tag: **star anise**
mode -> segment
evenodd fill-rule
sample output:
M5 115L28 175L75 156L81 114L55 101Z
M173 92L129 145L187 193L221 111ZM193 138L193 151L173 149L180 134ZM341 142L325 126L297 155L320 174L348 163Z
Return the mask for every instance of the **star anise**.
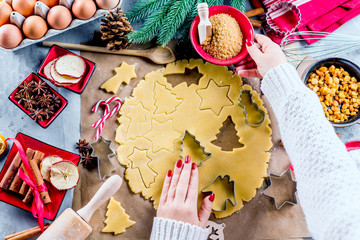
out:
M43 111L44 113L43 115L47 121L49 119L54 115L54 107L52 106L47 107L49 108L44 108Z
M50 106L51 102L51 96L45 94L41 95L38 99L38 104L41 106L39 107L44 107L48 108Z
M15 100L19 101L20 100L24 97L26 97L21 93L18 92L14 94L16 95L14 96Z
M31 95L32 89L33 91L32 85L32 81L28 83L24 82L23 84L19 85L19 89L18 93L24 95L22 96L27 96Z
M40 93L46 93L44 92L48 89L45 82L40 82L42 81L36 82L38 81L33 81L33 85L32 83L33 89L33 93L37 92L38 95L40 95Z
M80 162L83 166L83 167L87 169L91 169L97 166L97 164L96 157L91 156L91 153L89 152L86 153L81 155L81 159Z
M23 107L27 110L32 109L37 103L34 98L34 96L29 97L31 96L28 96L28 95L20 99L18 103L23 105Z
M52 104L53 102L54 108L55 108L57 109L58 107L59 109L62 103L61 100L57 95L53 93L52 95L51 93Z
M30 109L30 117L32 117L34 121L40 120L38 121L43 121L44 112L43 109L42 109L36 108L38 109Z
M76 145L76 149L78 149L80 154L84 154L89 153L91 154L90 149L91 149L88 142L86 142L86 139L81 140L80 138L77 144L76 142L77 147Z

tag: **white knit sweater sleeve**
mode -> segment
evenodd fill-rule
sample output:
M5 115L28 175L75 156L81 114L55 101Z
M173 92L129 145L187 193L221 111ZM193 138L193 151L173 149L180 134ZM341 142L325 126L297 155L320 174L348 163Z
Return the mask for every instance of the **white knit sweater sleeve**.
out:
M360 239L360 171L357 165L357 161L350 156L344 145L339 139L330 123L326 120L318 98L315 93L306 87L299 77L296 71L291 65L286 63L278 66L270 70L263 79L261 88L264 94L269 100L279 124L279 128L284 145L294 167L297 184L298 196L305 215L309 230L316 240L327 239Z
M151 235L150 240L206 240L209 234L209 230L191 224L160 217L155 217L153 223L152 231Z

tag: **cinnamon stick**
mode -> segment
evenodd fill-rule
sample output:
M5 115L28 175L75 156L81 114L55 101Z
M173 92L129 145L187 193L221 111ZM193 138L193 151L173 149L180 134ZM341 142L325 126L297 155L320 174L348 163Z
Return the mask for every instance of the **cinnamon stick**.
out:
M5 239L6 240L23 240L37 235L41 234L41 230L39 226L36 226L36 227L25 230L21 232L15 233L11 235L6 236ZM45 230L51 225L48 223L44 225L44 230Z
M35 157L30 161L29 161L31 169L32 170L36 180L37 186L43 185L44 181L39 168L38 165L42 159L44 155L42 152L42 157L40 158L35 159ZM48 192L46 191L42 192L40 192L40 195L45 205L51 202L51 200Z
M29 187L27 183L23 181L19 191L19 193L21 196L25 196L29 188ZM20 166L24 172L26 176L27 175L28 176L27 170L24 168L26 167Z
M5 189L3 190L8 190L11 183L13 179L16 174L19 167L21 163L21 158L19 152L18 152L12 161L9 167L3 177L0 183L0 188Z
M30 165L30 162L35 162L37 166L39 165L45 154L39 151L35 151L35 155L34 153L33 157L29 162ZM31 202L32 198L32 192L30 188L28 188L27 193L26 193L24 198L23 201L24 203L29 204ZM31 165L30 166L31 168Z
M9 188L9 190L14 192L19 193L19 191L23 182L23 180L16 174L14 177L12 182ZM29 147L26 151L26 156L28 160L32 159L35 151L30 148ZM20 167L25 173L26 171L23 163L21 163ZM24 195L26 194L21 194Z

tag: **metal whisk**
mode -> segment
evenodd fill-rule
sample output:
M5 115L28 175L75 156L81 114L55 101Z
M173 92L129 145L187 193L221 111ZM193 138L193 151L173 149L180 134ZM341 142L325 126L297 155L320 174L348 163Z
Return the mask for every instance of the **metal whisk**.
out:
M306 56L310 56L314 59L319 59L327 57L340 56L353 51L360 50L360 36L355 36L340 34L324 32L316 31L302 31L298 32L294 32L289 34L284 37L280 44L281 47L287 57L289 62L293 64L297 64L301 62ZM308 45L305 40L321 40L311 45Z

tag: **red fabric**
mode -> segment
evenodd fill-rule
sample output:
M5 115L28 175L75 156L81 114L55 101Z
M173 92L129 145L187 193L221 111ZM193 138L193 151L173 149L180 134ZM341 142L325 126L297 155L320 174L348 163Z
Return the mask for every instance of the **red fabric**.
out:
M291 2L299 8L301 15L301 21L297 31L319 31L332 32L349 20L360 14L360 0L308 0L310 1L302 0L250 0L255 7L259 7L260 4L268 10L274 2L285 1ZM286 13L273 19L277 24L280 30L284 31L288 31L289 27L294 25L293 20L290 16L292 14ZM278 43L282 40L276 34L272 33L267 29L268 36ZM317 40L309 40L309 45ZM264 15L262 19L265 19Z

